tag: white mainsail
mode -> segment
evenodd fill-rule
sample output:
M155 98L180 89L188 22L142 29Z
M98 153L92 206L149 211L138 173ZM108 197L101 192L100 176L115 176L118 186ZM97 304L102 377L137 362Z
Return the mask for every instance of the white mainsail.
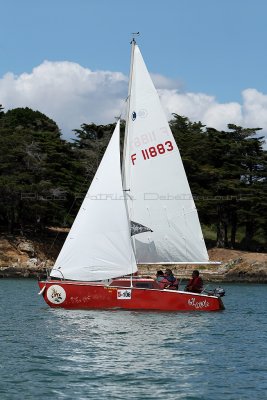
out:
M119 120L112 137L85 198L50 275L54 277L76 280L87 281L103 280L117 277L137 271L137 268L130 238L129 224L122 186L120 159L120 146L119 141L120 131Z
M127 196L128 211L130 218L134 223L143 225L146 229L142 232L132 237L136 259L137 263L177 263L182 262L203 263L208 262L208 256L199 221L197 212L178 149L172 134L155 88L146 67L139 48L133 42L131 78L128 100L128 115L125 147L124 152L124 186Z

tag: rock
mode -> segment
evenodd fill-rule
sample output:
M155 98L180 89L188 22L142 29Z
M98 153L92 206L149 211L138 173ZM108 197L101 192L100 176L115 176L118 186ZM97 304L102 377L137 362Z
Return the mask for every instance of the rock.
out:
M210 259L214 261L221 261L221 265L177 265L169 266L177 277L182 280L183 284L190 278L194 269L199 269L205 284L209 282L242 282L267 283L267 253L255 253L236 250L214 248L209 250ZM44 237L34 240L25 239L25 237L7 235L0 237L0 277L45 277L47 269L51 269L58 254L65 238L66 234L64 235L55 247L54 242L54 237ZM155 275L158 269L165 269L166 265L139 266L139 275L151 276Z
M236 266L230 270L225 274L225 281L242 282L265 283L267 283L267 262L260 262L256 261L250 264L246 263L240 263L242 264Z
M29 241L23 241L19 243L17 247L21 252L24 252L28 254L32 257L35 255L35 249L33 243Z
M30 258L27 262L27 267L32 268L36 268L37 266L38 261L37 258Z

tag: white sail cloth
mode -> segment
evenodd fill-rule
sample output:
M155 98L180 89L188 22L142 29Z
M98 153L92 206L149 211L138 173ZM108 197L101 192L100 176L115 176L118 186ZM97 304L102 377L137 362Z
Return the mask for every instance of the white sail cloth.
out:
M94 178L61 251L58 257L50 275L54 277L69 279L74 280L89 281L102 280L112 278L135 272L137 268L131 244L129 224L122 187L120 159L120 148L119 139L120 133L119 120L112 137L101 162Z
M137 271L136 261L140 263L177 263L182 262L203 263L208 262L208 256L195 206L179 152L160 103L159 98L148 72L139 49L134 42L129 96L128 116L123 165L124 169L124 189L127 196L127 210L123 192L121 175L119 137L120 131L118 122L100 165L50 275L53 277L84 281L92 281L109 279L132 273ZM130 233L130 224L134 235L131 244Z
M127 195L128 212L131 220L143 225L149 229L133 237L134 248L137 263L149 263L208 262L208 256L201 229L196 208L191 193L180 155L163 110L157 93L147 70L138 46L134 44L132 72L132 79L130 84L128 121L126 136L124 167L124 185Z

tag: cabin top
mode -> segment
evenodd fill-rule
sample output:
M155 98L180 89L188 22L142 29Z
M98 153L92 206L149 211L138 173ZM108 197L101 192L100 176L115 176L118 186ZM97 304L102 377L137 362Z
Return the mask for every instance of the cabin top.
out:
M159 289L160 287L159 285L154 279L150 278L135 278L137 277L132 278L132 280L128 277L126 278L120 278L112 280L112 281L109 286L110 286L130 287L132 282L133 287L140 288Z

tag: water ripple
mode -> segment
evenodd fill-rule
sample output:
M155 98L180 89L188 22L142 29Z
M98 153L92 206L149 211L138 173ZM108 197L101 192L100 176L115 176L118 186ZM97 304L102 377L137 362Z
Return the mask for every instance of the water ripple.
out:
M116 399L164 399L210 400L215 398L225 400L267 399L266 368L266 345L267 319L265 309L266 286L260 285L228 285L225 299L226 311L217 313L168 313L120 311L78 311L49 309L37 295L38 290L36 282L28 280L1 280L0 285L1 306L0 311L0 348L1 352L0 375L0 400L43 399Z

